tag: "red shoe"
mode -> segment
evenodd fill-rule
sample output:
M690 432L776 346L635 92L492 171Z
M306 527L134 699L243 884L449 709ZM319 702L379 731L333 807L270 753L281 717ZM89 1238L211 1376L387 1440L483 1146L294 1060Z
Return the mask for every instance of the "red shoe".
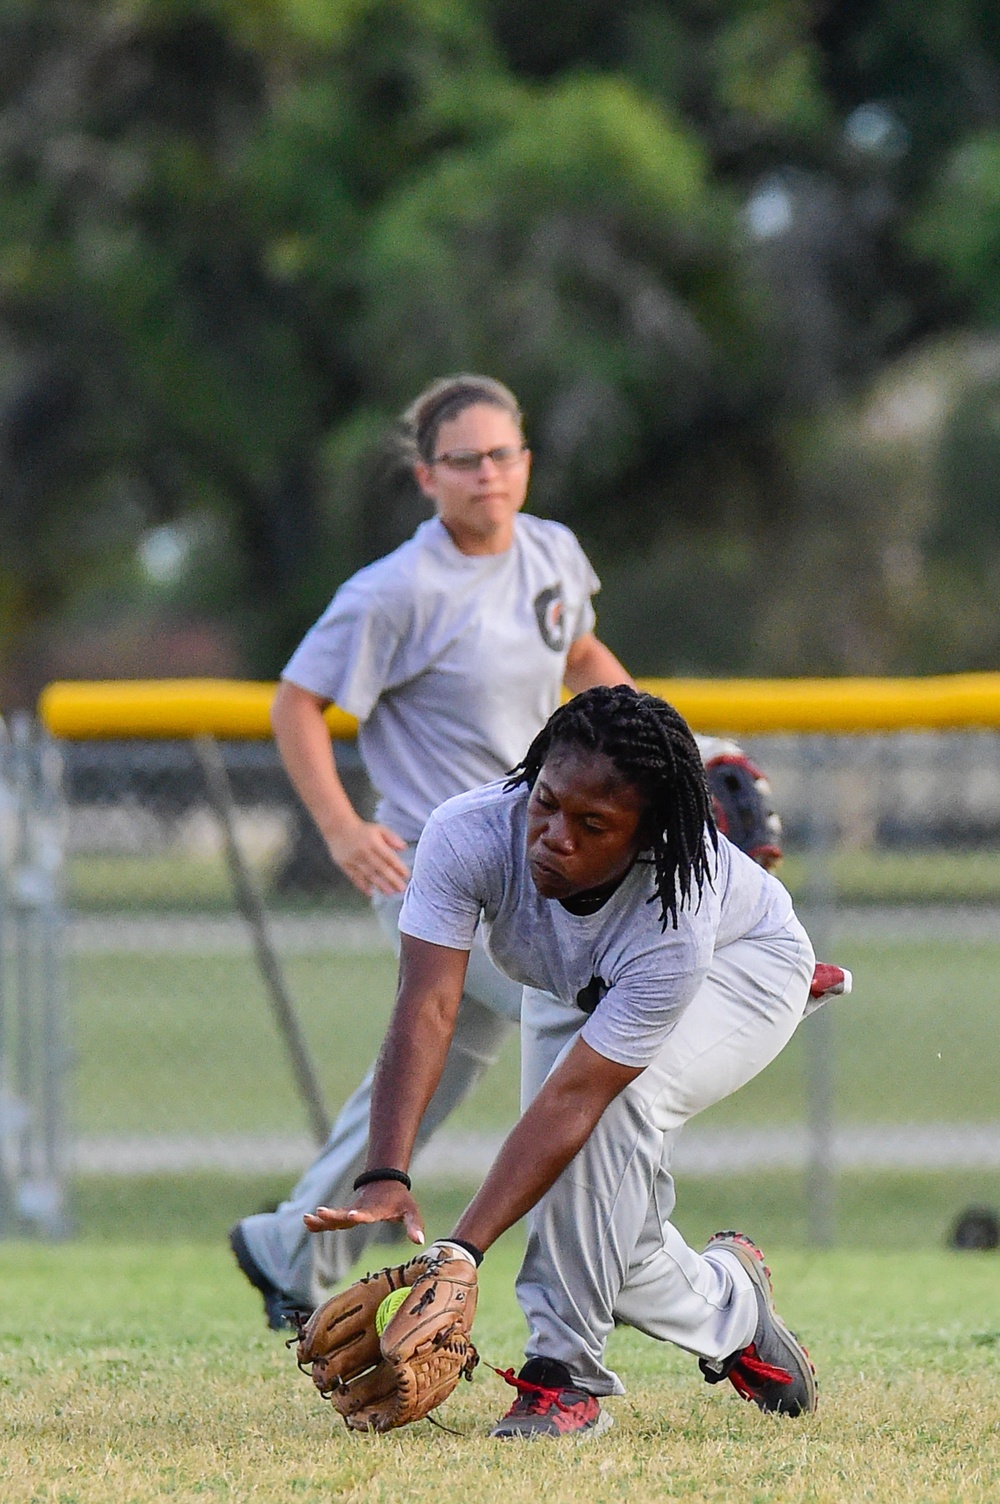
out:
M699 1366L707 1382L715 1384L728 1377L742 1398L751 1401L764 1411L793 1415L815 1410L817 1402L815 1372L805 1349L778 1316L774 1308L769 1271L764 1263L762 1253L746 1235L736 1232L719 1232L710 1239L705 1251L722 1248L736 1257L753 1280L759 1311L757 1328L752 1343L716 1365L699 1358Z
M831 964L816 963L803 1016L808 1016L832 997L851 994L853 982L852 974L849 970Z
M490 1432L491 1437L506 1439L519 1438L530 1440L544 1436L556 1437L570 1435L580 1438L597 1436L613 1423L612 1416L602 1409L596 1397L574 1386L569 1369L560 1361L536 1357L528 1360L516 1377L511 1370L499 1371L501 1376L518 1390L518 1396L507 1413Z

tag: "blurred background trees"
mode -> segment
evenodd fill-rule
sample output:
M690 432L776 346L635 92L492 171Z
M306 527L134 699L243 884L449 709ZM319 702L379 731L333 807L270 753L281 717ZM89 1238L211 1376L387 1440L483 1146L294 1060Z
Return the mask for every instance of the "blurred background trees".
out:
M425 511L386 443L394 415L434 374L482 368L509 382L525 403L536 464L532 505L577 529L602 573L601 632L637 671L716 673L912 672L996 667L1000 636L1000 42L1000 12L982 0L941 0L932 8L891 0L547 0L0 0L0 681L4 706L27 702L52 675L235 672L271 677L342 578L406 536Z

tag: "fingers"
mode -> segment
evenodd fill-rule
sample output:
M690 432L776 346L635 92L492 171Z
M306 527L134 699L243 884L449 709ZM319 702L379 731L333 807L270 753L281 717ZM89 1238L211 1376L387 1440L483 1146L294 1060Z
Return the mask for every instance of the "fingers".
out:
M407 1237L414 1243L423 1244L424 1234L421 1215L412 1197L397 1182L377 1182L364 1187L350 1206L331 1208L319 1205L314 1212L304 1215L303 1222L310 1232L346 1230L357 1225L385 1222L402 1224Z
M419 1246L425 1245L425 1235L422 1227L418 1219L411 1217L404 1218L404 1228L407 1236L410 1241Z
M363 858L364 875L374 890L387 896L404 891L409 879L409 870L395 853L406 848L406 843L394 832L383 826L372 825L367 827L368 838Z
M318 1207L314 1213L304 1214L303 1221L310 1231L319 1232L330 1230L345 1230L355 1225L381 1220L373 1213L355 1209Z
M388 896L403 892L409 879L409 869L396 853L406 849L406 842L395 832L386 827L372 823L361 823L351 834L349 840L330 841L330 851L333 859L358 890L369 898L376 892Z

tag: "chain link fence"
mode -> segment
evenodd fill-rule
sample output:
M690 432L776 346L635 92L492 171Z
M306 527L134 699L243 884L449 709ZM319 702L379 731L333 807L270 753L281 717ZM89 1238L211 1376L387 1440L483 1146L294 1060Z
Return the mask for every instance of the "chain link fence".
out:
M65 829L60 754L29 717L20 714L0 736L0 1235L38 1231L57 1237L67 1230L65 1180L67 1161L66 1115L69 1078L66 1032L64 978L65 917L62 888Z
M52 747L23 730L3 747L3 1103L4 1227L62 1228L61 1179L210 1174L297 1175L331 1117L373 1059L390 1011L395 981L394 957L361 899L334 873L268 742L218 743L227 799L212 790L205 748L190 742L61 742L61 809ZM676 1167L683 1176L794 1174L810 1186L811 1236L829 1242L836 1234L836 1187L850 1173L992 1175L1000 1168L1000 1111L995 1082L1000 1046L1000 736L972 733L743 738L749 754L769 773L786 828L786 878L821 957L852 968L856 990L807 1019L792 1046L760 1079L688 1126ZM517 1112L516 1040L426 1152L421 1175L476 1180ZM66 934L73 1069L67 1082L62 1026L61 885L70 911ZM342 774L359 808L371 810L371 796L352 744L337 743Z

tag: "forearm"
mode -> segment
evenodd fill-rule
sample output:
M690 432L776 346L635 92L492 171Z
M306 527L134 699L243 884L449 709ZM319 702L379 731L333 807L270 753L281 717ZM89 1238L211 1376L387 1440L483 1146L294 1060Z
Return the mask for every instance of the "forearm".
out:
M635 687L633 678L607 646L591 633L573 642L568 655L563 678L566 686L573 695L599 685L615 686L622 683Z
M587 1113L545 1119L539 1124L533 1105L521 1119L507 1138L480 1189L455 1226L454 1235L484 1252L510 1227L529 1211L549 1189L586 1141L596 1121Z
M421 1019L419 1040L414 1035L406 1012L395 1014L380 1051L373 1079L366 1169L391 1167L408 1171L419 1125L440 1079L454 1027L436 1010L432 1016Z
M323 715L323 700L284 680L279 686L272 709L272 728L282 762L295 789L323 836L329 841L361 821L345 791L337 770L330 737Z
M467 953L429 946L404 935L401 948L400 981L395 1009L376 1064L372 1091L367 1168L408 1169L419 1124L439 1082L451 1043L468 960Z
M562 1063L555 1069L506 1140L477 1195L458 1221L454 1234L484 1251L504 1232L540 1200L586 1142L609 1102L641 1072L607 1060L578 1039Z

